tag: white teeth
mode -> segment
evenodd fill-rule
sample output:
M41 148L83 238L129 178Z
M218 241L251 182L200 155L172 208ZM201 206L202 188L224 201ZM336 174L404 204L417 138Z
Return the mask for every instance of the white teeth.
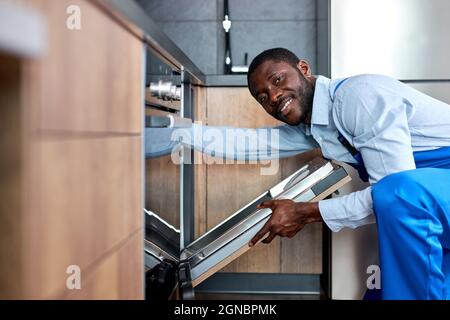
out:
M282 111L291 103L292 99L289 99L285 104L280 111L280 112L284 112Z

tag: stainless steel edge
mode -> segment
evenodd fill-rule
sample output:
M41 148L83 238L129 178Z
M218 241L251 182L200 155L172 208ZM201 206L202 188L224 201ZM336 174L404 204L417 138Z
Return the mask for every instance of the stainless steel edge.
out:
M110 10L112 14L116 15L119 14L122 18L126 18L128 22L139 28L143 33L141 36L143 41L147 43L163 57L179 69L184 69L191 76L189 80L196 84L205 84L205 76L201 71L185 54L161 29L144 11L135 1L113 0L98 0L95 2Z
M161 261L165 260L163 259L168 259L177 262L179 261L179 258L172 255L168 253L152 242L147 240L144 240L144 251L153 256Z

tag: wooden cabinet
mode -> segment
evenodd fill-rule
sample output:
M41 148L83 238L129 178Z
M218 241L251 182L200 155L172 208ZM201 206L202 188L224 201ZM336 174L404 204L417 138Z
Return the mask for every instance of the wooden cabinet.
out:
M142 246L143 231L139 230L126 239L120 242L108 255L89 266L89 272L82 279L83 286L81 290L65 290L62 294L63 299L118 299L125 300L136 299L142 296L143 266L141 258L143 249ZM134 269L134 273L129 272Z
M26 198L23 208L22 223L23 241L28 244L21 249L25 257L33 257L32 263L25 265L25 277L29 278L27 292L32 296L41 295L53 297L57 293L66 291L65 282L67 275L63 271L70 265L78 265L83 273L93 262L108 256L116 245L142 228L141 201L141 163L140 154L141 142L139 137L110 137L106 138L43 139L32 144L27 151L30 158L28 172L24 178L24 191ZM36 270L40 276L35 278Z
M39 0L25 0L24 2L43 13L48 20L48 50L38 63L31 63L26 69L33 108L28 108L34 115L33 127L37 129L118 134L141 132L141 113L130 111L141 102L142 87L137 84L142 82L143 62L142 57L143 43L95 5L96 1L82 0L61 0L57 1ZM80 7L80 30L71 30L66 27L66 21L70 15L66 13L67 8L74 5Z
M21 4L40 12L47 22L48 32L47 50L44 56L31 60L11 58L0 54L2 72L0 78L1 97L0 114L1 150L0 215L0 298L53 299L68 298L91 299L142 299L144 291L143 248L143 152L142 148L143 82L143 43L92 0L20 0ZM69 290L66 285L67 275L66 270L69 265L79 265L81 273L81 290ZM81 10L81 30L69 30L66 26L68 5L78 5Z

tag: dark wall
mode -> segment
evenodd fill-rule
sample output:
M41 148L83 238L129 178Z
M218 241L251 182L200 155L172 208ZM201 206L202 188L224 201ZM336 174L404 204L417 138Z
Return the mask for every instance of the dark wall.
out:
M244 53L248 52L248 63L261 51L273 47L284 47L290 49L300 57L307 59L313 67L313 71L317 72L317 58L318 44L317 40L318 24L321 18L317 11L316 0L229 0L230 18L232 22L231 33L231 44L233 65L244 65ZM223 13L223 0L137 0L154 21L161 25L163 30L188 56L205 74L223 74L225 43L224 31L222 27Z

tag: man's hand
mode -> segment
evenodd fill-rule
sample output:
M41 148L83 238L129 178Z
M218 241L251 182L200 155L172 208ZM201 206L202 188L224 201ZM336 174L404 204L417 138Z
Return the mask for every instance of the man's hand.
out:
M266 243L270 243L276 236L287 237L291 238L307 224L314 222L323 221L320 214L319 207L317 202L311 202L297 203L291 200L286 199L284 200L278 200L266 201L258 205L258 209L269 208L272 210L272 215L262 228L252 239L248 246L252 246L258 242L266 233L270 232L268 236L261 242Z

